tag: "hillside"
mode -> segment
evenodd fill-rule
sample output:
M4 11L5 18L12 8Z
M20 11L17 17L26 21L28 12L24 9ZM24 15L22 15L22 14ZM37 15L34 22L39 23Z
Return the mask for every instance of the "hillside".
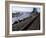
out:
M13 31L24 30L40 30L40 14L31 13L33 14L29 17L22 20L18 23L13 25L12 26L13 30L12 28Z

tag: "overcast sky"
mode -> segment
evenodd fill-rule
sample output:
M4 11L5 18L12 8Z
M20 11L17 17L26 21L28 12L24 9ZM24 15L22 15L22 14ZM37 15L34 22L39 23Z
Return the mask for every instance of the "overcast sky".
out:
M33 7L25 7L14 6L13 5L12 10L13 13L20 12L32 12L33 11ZM40 12L40 8L37 8L37 11Z

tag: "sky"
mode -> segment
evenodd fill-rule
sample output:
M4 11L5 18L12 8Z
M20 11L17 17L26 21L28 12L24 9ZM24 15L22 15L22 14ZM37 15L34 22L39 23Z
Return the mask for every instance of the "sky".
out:
M12 13L21 12L32 12L33 11L33 7L25 7L13 6L12 9ZM37 8L37 11L40 12L40 8Z

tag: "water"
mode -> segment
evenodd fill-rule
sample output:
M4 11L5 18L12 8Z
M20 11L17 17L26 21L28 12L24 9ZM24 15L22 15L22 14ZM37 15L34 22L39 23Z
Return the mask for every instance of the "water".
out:
M22 15L16 16L18 17L13 17L12 20L12 25L16 20L17 22L19 18L19 20L23 20L23 19L28 17L31 16L30 12L23 12Z

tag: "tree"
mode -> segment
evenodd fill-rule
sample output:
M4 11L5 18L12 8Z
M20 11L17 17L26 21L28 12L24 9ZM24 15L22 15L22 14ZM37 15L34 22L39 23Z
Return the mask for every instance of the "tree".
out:
M33 8L32 14L33 13L34 13L38 14L37 9L38 8Z

